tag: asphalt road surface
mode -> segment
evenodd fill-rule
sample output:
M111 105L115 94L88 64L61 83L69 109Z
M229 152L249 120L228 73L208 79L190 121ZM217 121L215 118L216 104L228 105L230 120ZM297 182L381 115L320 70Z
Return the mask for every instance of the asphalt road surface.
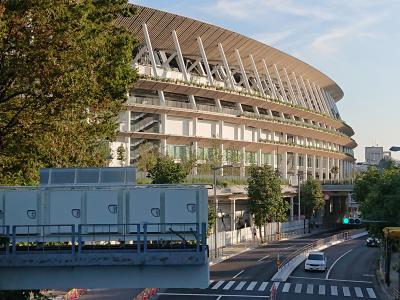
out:
M378 253L378 248L369 248L365 246L364 238L343 243L329 248L324 251L328 256L328 271L319 273L311 272L304 272L303 263L294 271L286 283L273 283L269 281L276 271L276 259L279 253L281 260L290 253L318 239L331 235L326 233L319 235L273 243L238 255L211 267L211 283L207 289L168 289L161 292L157 298L161 300L184 299L196 300L205 299L209 300L246 299L269 299L273 285L278 293L276 299L295 300L304 299L382 299L378 289L375 284L374 270Z

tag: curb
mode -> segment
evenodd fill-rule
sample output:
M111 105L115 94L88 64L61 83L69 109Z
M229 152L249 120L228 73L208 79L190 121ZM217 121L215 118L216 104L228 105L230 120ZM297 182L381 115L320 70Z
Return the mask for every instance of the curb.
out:
M298 255L288 262L289 265L288 268L283 268L276 273L275 274L271 279L271 281L284 282L286 282L287 279L290 275L306 258L306 256ZM355 239L369 234L365 231L351 236L347 239L328 243L324 245L314 249L311 251L316 251L323 250L332 246L342 243L346 241Z

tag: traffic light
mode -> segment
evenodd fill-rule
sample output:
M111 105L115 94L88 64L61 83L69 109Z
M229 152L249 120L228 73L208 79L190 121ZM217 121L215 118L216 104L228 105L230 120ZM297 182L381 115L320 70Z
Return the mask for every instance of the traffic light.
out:
M349 218L345 217L343 219L343 224L349 224Z

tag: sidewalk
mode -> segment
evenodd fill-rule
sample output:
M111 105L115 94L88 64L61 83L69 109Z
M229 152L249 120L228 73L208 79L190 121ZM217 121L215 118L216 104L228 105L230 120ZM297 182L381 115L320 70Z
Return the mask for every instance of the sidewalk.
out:
M396 298L395 296L394 298L394 291L395 289L400 290L400 272L397 271L397 268L400 268L400 252L394 252L396 253L392 253L391 261L390 280L390 286L387 286L385 282L384 281L384 275L378 267L377 272L377 273L379 281L381 288L389 299L400 299L400 297Z

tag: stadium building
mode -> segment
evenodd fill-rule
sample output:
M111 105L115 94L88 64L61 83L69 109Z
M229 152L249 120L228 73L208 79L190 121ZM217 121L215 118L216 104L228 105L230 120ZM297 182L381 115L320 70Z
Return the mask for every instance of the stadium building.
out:
M192 173L201 175L201 165L209 160L217 148L221 156L221 166L225 165L220 174L244 177L249 166L268 164L279 170L281 177L294 184L298 174L302 173L303 178L311 177L323 180L344 180L351 177L354 162L353 149L357 144L351 137L355 131L341 119L336 103L343 98L343 91L333 80L312 66L279 50L253 39L220 27L189 18L150 8L137 6L138 12L134 17L118 19L118 24L128 29L140 42L134 54L133 67L138 70L139 79L130 90L125 112L120 115L120 135L112 147L114 152L112 165L131 165L137 163L139 147L148 141L158 147L159 151L174 158L177 162L193 157L197 157L197 164ZM124 161L119 161L116 153L121 144L125 151Z

